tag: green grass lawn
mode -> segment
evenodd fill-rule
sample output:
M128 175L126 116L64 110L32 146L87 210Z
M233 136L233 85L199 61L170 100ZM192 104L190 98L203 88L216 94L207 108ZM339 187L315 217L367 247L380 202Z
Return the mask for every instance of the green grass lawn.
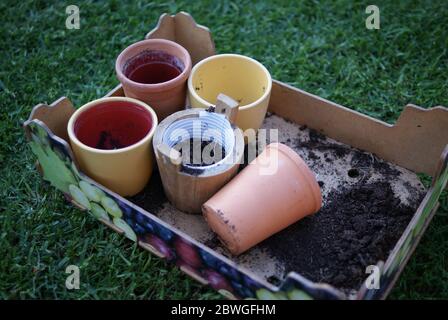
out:
M251 56L265 64L275 78L387 122L395 121L405 104L412 103L425 107L448 104L448 30L448 4L444 1L374 1L381 11L381 30L365 29L365 7L373 2L331 1L283 1L278 3L245 1L192 1L164 2L138 1L132 4L124 4L119 1L76 1L81 13L81 30L65 29L65 7L73 2L18 1L2 0L0 4L0 123L0 298L123 299L208 299L221 297L213 291L202 287L176 269L135 246L129 241L101 225L91 217L67 204L60 193L43 183L34 168L34 158L26 145L21 125L36 103L50 103L61 96L68 96L77 107L93 99L101 97L118 84L114 71L115 57L128 45L143 38L155 25L160 14L187 11L200 23L209 27L213 33L218 53L233 52ZM395 299L424 298L448 298L448 198L445 190L438 212L390 297ZM65 269L70 263L81 267L81 290L65 290Z

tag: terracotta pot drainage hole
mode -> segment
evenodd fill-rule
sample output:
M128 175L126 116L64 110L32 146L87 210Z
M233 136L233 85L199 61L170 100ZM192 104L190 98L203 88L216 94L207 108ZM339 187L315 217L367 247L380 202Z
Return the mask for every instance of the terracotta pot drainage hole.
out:
M358 169L352 168L353 169L349 169L347 173L350 178L355 178L359 177L360 174Z

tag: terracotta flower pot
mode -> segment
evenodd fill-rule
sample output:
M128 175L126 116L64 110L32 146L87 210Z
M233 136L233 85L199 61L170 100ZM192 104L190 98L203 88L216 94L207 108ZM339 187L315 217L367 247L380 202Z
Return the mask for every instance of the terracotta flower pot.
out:
M123 87L126 96L140 100L150 105L156 112L160 121L169 115L177 111L184 109L186 97L186 82L189 76L192 65L191 58L187 50L178 44L169 40L159 39L150 39L138 42L131 45L121 52L116 61L115 67L117 76Z
M84 173L113 191L123 196L129 196L134 195L143 189L152 174L154 159L152 148L152 140L158 121L155 112L146 104L138 100L124 97L110 97L96 100L88 103L77 110L70 118L67 129L70 141L75 157Z
M210 227L233 254L238 255L272 235L306 216L316 212L320 209L322 201L320 189L313 173L297 153L285 145L278 143L272 143L239 174L205 203L202 208L203 214Z
M216 98L219 93L223 93L235 100L240 104L236 125L244 131L248 129L258 130L264 120L268 107L272 85L272 80L269 71L260 63L252 58L236 54L221 54L208 57L196 64L192 70L191 75L188 81L188 89L189 99L192 107L206 108L216 103Z

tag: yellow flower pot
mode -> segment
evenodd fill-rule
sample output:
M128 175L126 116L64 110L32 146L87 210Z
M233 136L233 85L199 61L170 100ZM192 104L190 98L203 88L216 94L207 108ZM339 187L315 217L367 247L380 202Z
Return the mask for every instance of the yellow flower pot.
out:
M147 183L152 173L154 161L153 157L152 140L158 122L156 114L147 104L135 99L123 97L107 97L90 102L78 109L69 120L67 129L72 149L82 171L90 177L115 192L123 196L132 196L142 190Z
M258 130L262 124L268 108L272 84L272 80L269 71L259 62L251 58L242 55L234 54L222 54L208 57L195 65L188 80L188 93L191 106L195 108L206 108L212 105L215 105L218 94L222 93L230 97L239 102L239 110L236 125L244 131L248 129Z

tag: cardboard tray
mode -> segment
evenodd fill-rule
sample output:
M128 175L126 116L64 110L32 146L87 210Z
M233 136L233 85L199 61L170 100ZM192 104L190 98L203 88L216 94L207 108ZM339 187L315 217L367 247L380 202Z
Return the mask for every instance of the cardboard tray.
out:
M67 123L75 108L67 98L62 97L50 105L40 104L34 107L24 126L25 132L32 150L37 156L37 167L44 179L63 192L72 203L84 210L88 209L89 204L73 198L67 190L66 180L76 183L83 180L99 188L119 206L126 218L145 226L145 230L134 230L138 237L116 227L109 219L102 218L98 219L115 231L126 235L142 247L159 257L175 263L181 270L201 283L209 285L228 298L313 299L383 299L388 295L438 208L438 200L448 181L448 109L440 106L429 109L424 109L414 105L407 105L395 125L390 125L278 81L274 80L269 108L269 117L265 119L264 127L278 127L284 143L292 140L297 133L309 135L310 129L325 136L326 141L363 150L389 163L402 173L396 182L399 187L406 183L422 189L416 173L423 173L432 177L432 184L416 207L415 213L385 261L378 261L376 265L381 275L380 289L368 289L364 283L355 291L341 290L325 283L315 283L301 275L299 270L287 273L273 258L256 248L250 250L248 254L238 258L227 255L222 247L207 247L209 232L201 216L189 215L178 212L167 203L158 203L159 207L152 212L136 205L138 198L125 199L92 180L79 171L68 142ZM146 38L163 38L178 42L189 51L194 64L206 57L215 54L215 48L209 29L196 24L189 14L182 12L172 16L165 14L161 16L155 29L148 33ZM140 195L150 210L153 192L164 192L157 177L152 179L149 187ZM122 86L118 86L106 96L123 96ZM309 163L313 160L299 147L298 151ZM324 196L339 186L333 184L333 188L323 189ZM279 278L278 284L268 281L270 275ZM343 172L347 169L344 165L347 158L337 167ZM326 177L328 182L345 179L333 179L331 174ZM408 191L407 197L412 198Z

